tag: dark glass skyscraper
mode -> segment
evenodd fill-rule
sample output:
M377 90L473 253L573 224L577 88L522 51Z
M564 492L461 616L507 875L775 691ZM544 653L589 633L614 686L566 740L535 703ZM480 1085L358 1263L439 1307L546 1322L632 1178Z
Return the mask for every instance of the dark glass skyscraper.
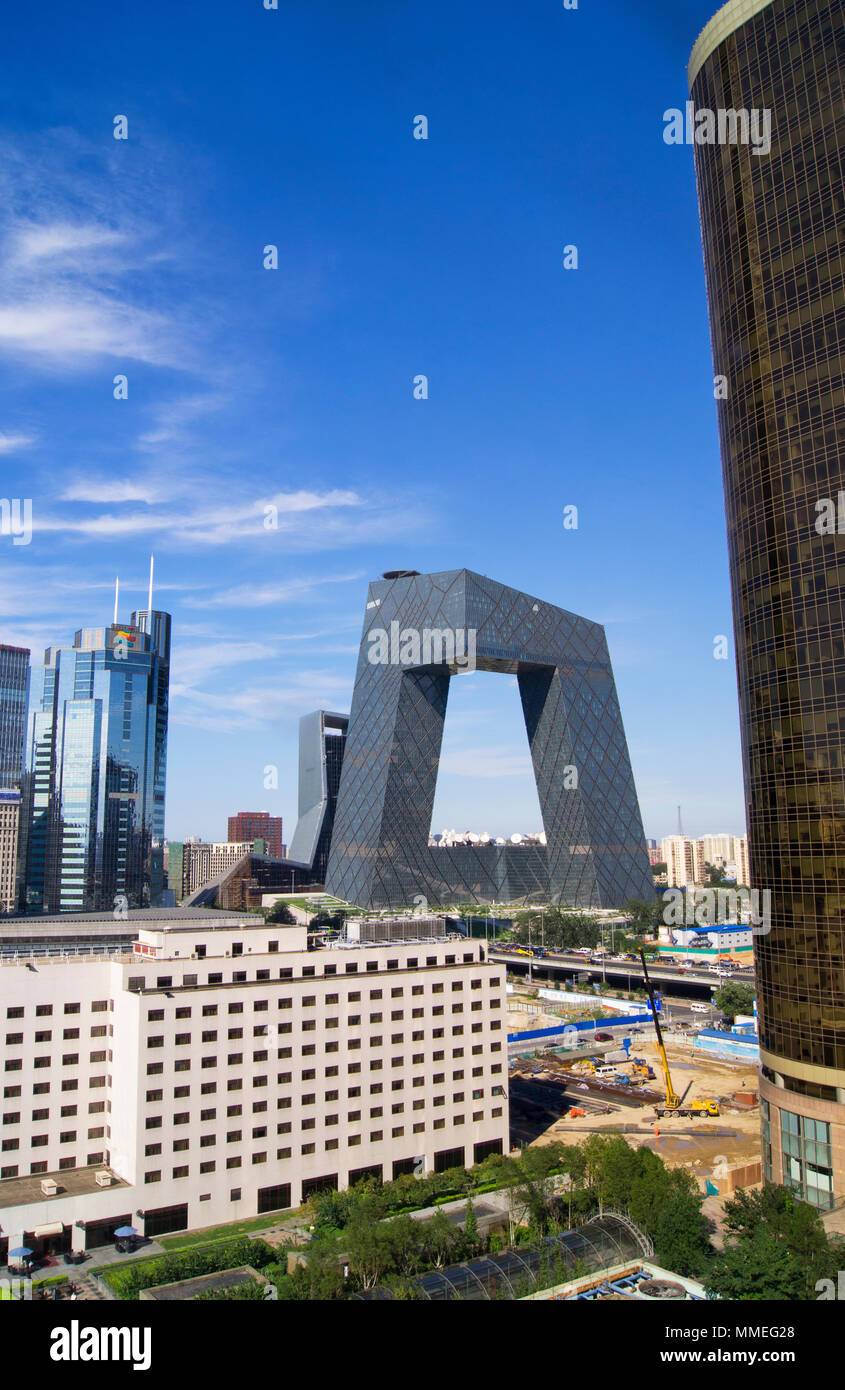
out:
M618 907L630 899L653 897L653 880L646 855L641 818L604 630L601 625L466 569L430 574L395 571L370 584L326 878L327 892L367 908L414 906L421 898L432 904L538 901L585 907ZM451 677L474 668L517 677L547 844L430 847L429 839L446 708Z
M145 610L133 613L130 624L77 631L72 647L47 649L43 667L33 669L23 787L22 899L27 908L53 911L113 910L126 897L128 906L158 905L163 887L163 857L170 642L170 614Z
M26 719L30 650L0 644L0 788L19 788L21 780Z
M706 27L693 50L688 78L696 113L735 113L724 129L743 130L742 114L771 112L771 149L742 140L696 144L695 150L721 441L734 614L752 889L771 892L770 930L764 922L756 938L764 1172L822 1208L845 1191L845 775L843 763L843 712L845 708L845 528L843 476L845 445L845 123L845 0L730 0Z

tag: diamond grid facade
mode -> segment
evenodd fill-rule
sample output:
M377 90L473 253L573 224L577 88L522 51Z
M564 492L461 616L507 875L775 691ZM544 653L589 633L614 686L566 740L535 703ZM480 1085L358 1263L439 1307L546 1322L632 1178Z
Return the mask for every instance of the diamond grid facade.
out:
M325 888L342 899L373 908L411 905L422 896L430 903L546 901L581 907L616 906L633 897L651 897L653 889L639 810L603 627L467 570L389 579L370 584ZM460 668L446 659L422 665L370 661L376 632L475 632L475 667L517 676L547 843L543 846L430 847L428 842L450 680Z

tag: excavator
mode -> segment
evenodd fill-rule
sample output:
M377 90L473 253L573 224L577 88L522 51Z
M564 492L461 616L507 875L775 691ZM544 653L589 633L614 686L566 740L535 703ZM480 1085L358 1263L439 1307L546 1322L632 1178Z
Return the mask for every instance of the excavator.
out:
M643 967L644 981L654 1021L660 1063L664 1078L666 1096L664 1104L655 1106L655 1113L659 1118L676 1116L687 1117L719 1117L720 1109L718 1101L714 1099L697 1099L685 1104L687 1095L692 1085L692 1080L682 1095L676 1093L673 1086L653 989L649 974L644 951L640 950L640 957Z

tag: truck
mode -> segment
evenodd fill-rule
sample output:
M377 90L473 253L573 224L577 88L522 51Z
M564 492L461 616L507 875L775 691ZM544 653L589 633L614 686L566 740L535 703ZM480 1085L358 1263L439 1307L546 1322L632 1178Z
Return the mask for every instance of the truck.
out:
M718 1101L713 1098L694 1099L685 1104L692 1082L690 1082L683 1094L679 1096L673 1086L655 999L644 952L640 951L644 981L654 1021L659 1057L665 1085L665 1102L661 1105L655 1106L655 1114L659 1119L677 1116L694 1118L701 1117L719 1117L720 1109Z

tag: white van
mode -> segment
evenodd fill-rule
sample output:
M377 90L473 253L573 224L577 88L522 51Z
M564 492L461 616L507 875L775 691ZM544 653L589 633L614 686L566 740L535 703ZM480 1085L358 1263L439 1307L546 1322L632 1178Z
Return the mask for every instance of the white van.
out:
M596 1076L600 1078L608 1078L616 1075L619 1069L617 1065L601 1065L596 1068Z
M692 1012L706 1014L709 1012L709 1006L703 1003L693 1003L690 1007Z

